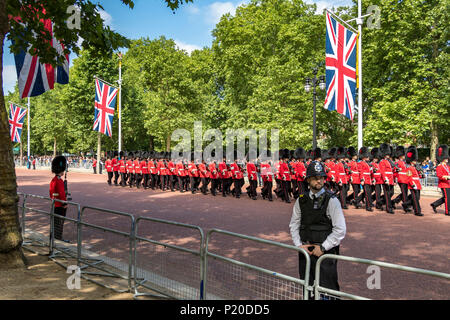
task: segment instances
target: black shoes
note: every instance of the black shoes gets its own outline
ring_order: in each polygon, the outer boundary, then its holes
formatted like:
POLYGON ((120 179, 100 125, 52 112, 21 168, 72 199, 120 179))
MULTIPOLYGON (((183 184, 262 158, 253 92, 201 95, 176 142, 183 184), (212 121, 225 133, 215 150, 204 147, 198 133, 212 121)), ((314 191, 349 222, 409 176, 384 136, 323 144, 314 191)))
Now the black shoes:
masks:
POLYGON ((437 213, 436 207, 432 204, 429 205, 432 207, 434 213, 437 213))

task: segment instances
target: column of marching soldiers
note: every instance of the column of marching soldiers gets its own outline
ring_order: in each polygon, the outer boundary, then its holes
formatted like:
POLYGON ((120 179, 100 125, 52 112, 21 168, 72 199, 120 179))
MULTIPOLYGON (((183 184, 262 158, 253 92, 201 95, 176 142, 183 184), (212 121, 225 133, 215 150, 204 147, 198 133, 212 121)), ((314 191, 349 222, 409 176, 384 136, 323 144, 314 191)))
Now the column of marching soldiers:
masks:
MULTIPOLYGON (((306 151, 302 148, 291 150, 286 149, 280 150, 278 160, 259 161, 256 155, 241 156, 234 151, 234 161, 227 161, 224 155, 222 162, 209 159, 194 160, 194 154, 188 159, 184 158, 174 162, 169 152, 120 152, 120 161, 117 152, 108 153, 105 165, 108 175, 108 185, 112 185, 132 188, 155 189, 195 193, 199 191, 206 196, 210 192, 213 197, 220 193, 223 197, 232 196, 240 199, 245 175, 248 179, 249 185, 245 190, 249 198, 257 201, 258 173, 264 182, 261 191, 262 199, 273 201, 272 192, 279 199, 287 203, 308 191, 308 185, 305 179, 307 166, 313 161, 320 161, 325 166, 327 174, 325 187, 335 193, 345 210, 351 205, 357 208, 365 207, 366 211, 373 211, 373 207, 391 214, 400 202, 405 213, 413 211, 415 215, 422 216, 420 204, 420 192, 422 188, 420 180, 424 176, 417 164, 418 156, 417 149, 413 146, 406 148, 402 146, 393 147, 385 143, 376 148, 362 147, 359 151, 352 147, 335 147, 328 150, 315 149, 306 151), (401 193, 394 198, 394 184, 399 184, 401 193), (276 183, 275 190, 273 183, 274 179, 276 183)), ((271 158, 271 151, 265 151, 266 158, 271 158)))

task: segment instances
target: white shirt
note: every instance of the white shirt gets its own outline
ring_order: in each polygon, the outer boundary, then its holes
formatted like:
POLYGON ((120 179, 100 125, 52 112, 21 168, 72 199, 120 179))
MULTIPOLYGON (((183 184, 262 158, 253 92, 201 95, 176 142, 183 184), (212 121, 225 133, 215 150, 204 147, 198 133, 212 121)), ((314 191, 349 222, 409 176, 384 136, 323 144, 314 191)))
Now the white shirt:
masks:
MULTIPOLYGON (((326 216, 332 221, 332 232, 322 244, 323 248, 327 251, 339 245, 344 238, 346 233, 346 225, 344 215, 339 200, 336 198, 330 198, 326 212, 326 216)), ((299 230, 300 226, 301 216, 301 210, 298 198, 294 204, 292 217, 289 225, 292 238, 295 246, 300 246, 303 244, 300 238, 299 230)), ((326 191, 323 187, 319 192, 314 195, 317 197, 319 196, 326 191)), ((313 199, 313 194, 310 190, 309 196, 313 199)))

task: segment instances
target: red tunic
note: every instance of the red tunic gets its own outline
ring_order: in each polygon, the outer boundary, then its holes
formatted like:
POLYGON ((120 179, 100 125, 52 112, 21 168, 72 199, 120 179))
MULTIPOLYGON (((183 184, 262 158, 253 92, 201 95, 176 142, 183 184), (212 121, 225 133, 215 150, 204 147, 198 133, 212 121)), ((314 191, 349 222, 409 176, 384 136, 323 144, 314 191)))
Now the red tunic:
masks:
POLYGON ((350 170, 351 170, 350 181, 352 184, 360 184, 360 176, 358 167, 358 163, 356 161, 352 160, 349 164, 350 170))
POLYGON ((253 163, 247 163, 247 167, 246 165, 247 171, 247 175, 249 180, 257 180, 257 169, 255 164, 253 163))
POLYGON ((450 167, 447 165, 449 164, 442 163, 436 167, 436 174, 439 180, 438 181, 438 187, 441 188, 450 188, 450 180, 444 178, 444 176, 450 176, 450 167))
POLYGON ((118 159, 115 158, 111 160, 112 162, 113 171, 116 172, 118 172, 120 169, 120 161, 119 163, 118 159))
POLYGON ((422 189, 420 179, 419 173, 415 167, 416 166, 410 165, 407 169, 408 185, 408 189, 420 190, 422 189))
POLYGON ((397 174, 398 174, 398 183, 404 183, 404 184, 408 183, 407 170, 405 162, 401 160, 400 159, 397 163, 398 166, 400 170, 397 174))
POLYGON ((190 163, 188 166, 188 173, 189 177, 199 177, 199 174, 197 166, 193 163, 190 163))
POLYGON ((384 184, 379 168, 379 164, 374 162, 372 164, 373 169, 372 176, 372 177, 375 181, 375 184, 378 185, 384 184))
POLYGON ((371 181, 372 177, 372 169, 368 164, 368 163, 364 161, 360 161, 358 164, 358 169, 360 174, 360 178, 361 184, 364 180, 364 183, 369 185, 373 182, 371 181))
POLYGON ((140 162, 140 167, 142 174, 148 174, 149 172, 147 162, 144 160, 140 162))
POLYGON ((383 181, 390 185, 394 185, 393 170, 391 165, 389 161, 385 159, 384 159, 380 161, 379 165, 380 171, 383 181))
POLYGON ((348 183, 348 179, 344 166, 342 162, 338 162, 335 166, 334 168, 336 176, 336 182, 341 182, 342 184, 346 184, 348 183))
POLYGON ((210 178, 213 179, 217 179, 219 178, 219 174, 216 167, 216 163, 212 162, 214 163, 210 163, 208 167, 209 167, 210 174, 210 178))
MULTIPOLYGON (((64 183, 60 176, 56 176, 51 180, 50 184, 49 193, 51 199, 55 199, 64 201, 68 201, 67 200, 64 187, 64 183)), ((63 204, 55 201, 55 207, 62 207, 65 205, 63 204)))
POLYGON ((176 165, 176 170, 177 176, 184 177, 186 176, 186 171, 183 163, 182 162, 178 162, 176 165))
POLYGON ((107 173, 108 172, 113 172, 113 169, 112 160, 109 159, 105 161, 105 165, 107 173))
POLYGON ((267 163, 265 164, 261 164, 261 176, 264 182, 266 181, 271 182, 273 181, 273 177, 271 165, 267 163))

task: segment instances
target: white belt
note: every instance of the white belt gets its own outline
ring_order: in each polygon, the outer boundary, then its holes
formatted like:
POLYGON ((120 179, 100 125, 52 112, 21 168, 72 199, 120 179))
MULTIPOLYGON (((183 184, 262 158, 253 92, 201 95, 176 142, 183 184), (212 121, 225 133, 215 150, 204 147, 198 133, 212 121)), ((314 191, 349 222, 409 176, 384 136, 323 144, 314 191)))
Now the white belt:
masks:
POLYGON ((385 172, 385 174, 392 174, 392 172, 385 172))

